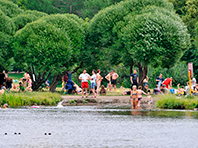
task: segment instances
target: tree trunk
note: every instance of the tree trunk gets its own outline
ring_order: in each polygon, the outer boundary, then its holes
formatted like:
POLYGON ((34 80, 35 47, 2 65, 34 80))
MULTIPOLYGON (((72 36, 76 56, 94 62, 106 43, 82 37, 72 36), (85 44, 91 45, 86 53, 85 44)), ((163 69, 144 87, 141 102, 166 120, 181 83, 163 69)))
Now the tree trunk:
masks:
POLYGON ((134 64, 132 60, 130 66, 130 76, 133 72, 133 68, 134 64))
POLYGON ((58 81, 61 81, 62 80, 62 76, 65 74, 61 74, 54 76, 54 77, 50 85, 50 92, 55 92, 56 86, 57 88, 58 81))
POLYGON ((146 77, 147 76, 148 68, 149 67, 145 66, 144 67, 140 64, 142 63, 138 63, 139 73, 139 86, 143 86, 141 87, 144 88, 143 81, 146 77))
POLYGON ((72 14, 72 4, 70 4, 70 14, 72 14))

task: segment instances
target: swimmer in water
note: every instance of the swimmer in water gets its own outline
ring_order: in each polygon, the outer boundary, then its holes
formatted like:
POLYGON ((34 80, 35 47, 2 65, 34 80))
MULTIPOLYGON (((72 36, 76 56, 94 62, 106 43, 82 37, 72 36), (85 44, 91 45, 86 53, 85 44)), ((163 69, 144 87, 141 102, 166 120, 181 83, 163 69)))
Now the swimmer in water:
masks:
POLYGON ((133 102, 133 109, 137 109, 138 99, 138 93, 136 85, 135 84, 132 88, 131 95, 131 102, 133 102))
POLYGON ((148 94, 146 95, 148 95, 145 102, 148 102, 148 108, 151 108, 151 104, 153 103, 153 99, 150 94, 150 90, 148 90, 148 94))
POLYGON ((142 86, 139 86, 137 92, 138 90, 138 105, 137 106, 139 107, 141 103, 142 98, 142 94, 147 95, 142 89, 142 86))

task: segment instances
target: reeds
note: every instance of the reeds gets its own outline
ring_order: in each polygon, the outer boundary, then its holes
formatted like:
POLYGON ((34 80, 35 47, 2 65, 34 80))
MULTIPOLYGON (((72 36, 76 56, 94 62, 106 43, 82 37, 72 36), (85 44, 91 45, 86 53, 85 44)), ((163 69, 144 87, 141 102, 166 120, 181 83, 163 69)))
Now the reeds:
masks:
POLYGON ((45 92, 25 92, 23 93, 5 93, 1 96, 0 97, 0 103, 2 106, 5 102, 6 103, 11 107, 24 106, 29 106, 34 105, 35 102, 38 106, 39 105, 53 106, 58 104, 58 101, 59 103, 61 99, 61 95, 57 93, 45 92))
POLYGON ((174 95, 170 95, 171 94, 167 95, 160 95, 159 98, 160 98, 157 102, 157 104, 156 104, 158 108, 169 109, 191 109, 198 108, 198 98, 192 97, 188 97, 186 98, 182 96, 183 97, 178 97, 174 95))

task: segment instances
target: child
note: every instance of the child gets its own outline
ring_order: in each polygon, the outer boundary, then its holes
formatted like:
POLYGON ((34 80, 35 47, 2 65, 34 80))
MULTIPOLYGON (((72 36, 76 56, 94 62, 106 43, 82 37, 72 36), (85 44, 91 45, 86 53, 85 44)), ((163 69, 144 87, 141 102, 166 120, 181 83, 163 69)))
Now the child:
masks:
POLYGON ((153 91, 153 94, 160 94, 161 93, 159 87, 158 89, 158 85, 157 84, 153 91))
POLYGON ((136 85, 135 84, 132 88, 131 95, 131 103, 133 100, 133 109, 137 109, 138 97, 138 93, 136 85))
POLYGON ((148 95, 145 102, 148 102, 148 108, 151 108, 151 103, 153 103, 153 99, 150 94, 150 90, 148 90, 148 95))
POLYGON ((139 86, 137 92, 138 90, 138 105, 136 106, 140 106, 142 97, 142 94, 148 95, 142 90, 142 86, 139 86))
POLYGON ((102 85, 99 93, 101 94, 99 95, 106 95, 106 91, 104 85, 102 85))
POLYGON ((19 82, 19 92, 25 92, 25 88, 23 84, 23 82, 19 82))

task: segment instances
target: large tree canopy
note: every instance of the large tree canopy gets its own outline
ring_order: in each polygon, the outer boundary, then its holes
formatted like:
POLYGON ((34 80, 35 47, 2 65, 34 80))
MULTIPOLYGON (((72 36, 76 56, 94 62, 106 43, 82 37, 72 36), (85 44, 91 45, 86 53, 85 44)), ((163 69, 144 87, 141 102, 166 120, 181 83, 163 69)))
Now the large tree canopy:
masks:
POLYGON ((142 14, 137 15, 126 18, 130 21, 126 26, 122 28, 120 36, 122 39, 126 49, 130 55, 133 60, 137 62, 141 62, 142 65, 146 66, 151 65, 156 66, 160 65, 160 66, 169 68, 173 66, 181 57, 184 52, 189 49, 190 41, 190 37, 187 33, 187 29, 184 24, 179 17, 173 12, 171 12, 166 9, 160 8, 154 6, 150 6, 144 9, 142 14))
POLYGON ((117 4, 102 10, 97 14, 94 17, 90 22, 89 26, 88 39, 90 44, 90 48, 94 47, 95 48, 105 53, 104 50, 109 52, 112 57, 107 58, 114 62, 118 60, 117 64, 120 62, 128 63, 128 65, 133 66, 134 64, 139 68, 141 81, 142 81, 146 74, 148 65, 154 65, 152 66, 160 65, 164 67, 169 67, 173 65, 181 56, 184 51, 189 48, 190 44, 190 39, 186 28, 178 16, 173 11, 173 7, 170 3, 165 0, 128 0, 117 4))
POLYGON ((67 34, 65 31, 50 24, 45 24, 47 23, 41 20, 39 20, 32 23, 28 24, 22 29, 17 32, 15 36, 14 49, 14 51, 15 61, 19 64, 17 65, 29 72, 33 81, 33 90, 34 90, 38 89, 41 84, 46 81, 46 80, 52 73, 57 74, 65 70, 65 67, 61 64, 68 62, 71 57, 72 53, 72 51, 70 45, 70 40, 67 34), (35 75, 35 80, 34 78, 35 75))
POLYGON ((36 90, 50 75, 55 76, 59 75, 66 71, 72 70, 75 64, 77 64, 80 53, 84 46, 84 28, 76 21, 70 17, 66 15, 60 14, 52 15, 44 17, 36 21, 26 25, 25 27, 17 32, 15 36, 14 48, 15 54, 15 58, 22 68, 29 72, 33 79, 33 73, 36 77, 36 79, 33 83, 33 90, 36 90))

